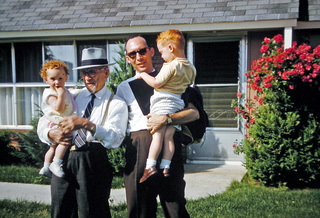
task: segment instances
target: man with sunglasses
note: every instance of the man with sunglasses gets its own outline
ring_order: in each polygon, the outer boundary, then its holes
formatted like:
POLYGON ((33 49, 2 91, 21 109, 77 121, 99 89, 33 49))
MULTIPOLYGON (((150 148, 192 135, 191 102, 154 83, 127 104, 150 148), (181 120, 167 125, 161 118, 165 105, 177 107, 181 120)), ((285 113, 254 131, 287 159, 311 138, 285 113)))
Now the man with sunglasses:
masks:
POLYGON ((53 175, 51 182, 51 196, 52 200, 51 209, 51 217, 78 217, 78 209, 80 217, 111 217, 109 205, 108 201, 110 193, 113 174, 113 169, 107 157, 106 148, 118 148, 124 139, 128 120, 128 112, 126 103, 120 98, 112 95, 105 85, 105 83, 109 75, 109 65, 104 50, 100 48, 89 48, 83 50, 82 55, 81 66, 73 69, 81 70, 79 71, 85 85, 85 89, 77 90, 75 101, 77 106, 77 112, 78 116, 74 116, 65 118, 59 123, 60 128, 51 130, 46 127, 47 123, 43 116, 39 121, 38 128, 38 134, 41 141, 49 144, 54 142, 58 142, 66 146, 70 145, 70 151, 64 156, 63 168, 66 174, 64 178, 60 178, 53 175))
MULTIPOLYGON (((188 103, 186 108, 179 112, 168 115, 155 115, 149 114, 150 110, 150 98, 153 93, 153 89, 141 79, 139 79, 135 76, 123 82, 118 86, 117 95, 123 98, 129 106, 129 122, 127 132, 130 133, 130 139, 126 149, 126 163, 124 176, 125 180, 128 217, 156 217, 157 205, 156 197, 159 195, 163 210, 166 217, 189 217, 185 207, 186 201, 184 195, 185 186, 184 175, 184 170, 182 152, 182 143, 184 138, 180 132, 177 132, 174 137, 176 147, 171 166, 172 177, 164 177, 162 173, 157 175, 153 176, 152 181, 140 184, 139 181, 143 174, 152 138, 152 134, 163 125, 184 124, 195 120, 199 118, 199 114, 193 103, 188 103)), ((154 49, 148 47, 146 40, 142 36, 136 35, 128 38, 126 42, 126 60, 136 69, 136 74, 144 72, 154 76, 158 75, 153 67, 152 58, 154 55, 154 49)))

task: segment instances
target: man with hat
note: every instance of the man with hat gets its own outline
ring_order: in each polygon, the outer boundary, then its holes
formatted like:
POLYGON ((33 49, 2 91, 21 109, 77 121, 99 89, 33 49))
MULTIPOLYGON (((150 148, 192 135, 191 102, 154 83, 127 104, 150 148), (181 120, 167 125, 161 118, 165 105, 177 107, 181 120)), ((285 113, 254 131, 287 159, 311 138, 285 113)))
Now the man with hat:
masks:
POLYGON ((112 167, 108 160, 105 148, 118 148, 125 137, 125 133, 127 125, 128 115, 127 104, 119 97, 115 96, 106 88, 105 83, 109 75, 109 66, 104 49, 98 48, 87 48, 82 51, 82 55, 81 66, 73 69, 80 70, 80 74, 85 84, 85 88, 78 90, 75 99, 78 116, 73 116, 65 118, 59 123, 60 128, 56 129, 48 129, 47 122, 44 117, 40 118, 38 125, 38 133, 40 140, 48 144, 57 142, 66 146, 70 145, 70 151, 65 155, 63 165, 66 175, 63 179, 53 175, 51 182, 51 217, 77 217, 78 210, 81 217, 111 217, 108 199, 110 194, 113 171, 112 167))

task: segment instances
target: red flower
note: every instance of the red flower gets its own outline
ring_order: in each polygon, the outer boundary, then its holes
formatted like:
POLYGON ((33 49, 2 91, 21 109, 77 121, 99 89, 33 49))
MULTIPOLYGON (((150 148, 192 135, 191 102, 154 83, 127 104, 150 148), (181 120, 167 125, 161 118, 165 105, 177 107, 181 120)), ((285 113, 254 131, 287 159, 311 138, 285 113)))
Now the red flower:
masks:
POLYGON ((264 40, 264 41, 266 44, 270 44, 271 42, 270 38, 265 37, 264 40))
POLYGON ((266 45, 262 45, 261 49, 259 50, 263 53, 266 53, 268 51, 269 47, 266 45))
POLYGON ((267 88, 269 88, 273 85, 270 83, 264 83, 264 87, 267 88))
POLYGON ((263 97, 260 97, 258 100, 259 104, 262 105, 263 103, 263 97))
POLYGON ((294 85, 289 85, 289 87, 292 91, 294 89, 294 85))
POLYGON ((273 37, 273 39, 274 39, 276 43, 280 43, 283 42, 283 38, 281 34, 279 34, 273 37))
POLYGON ((281 77, 283 78, 281 79, 288 80, 289 79, 287 70, 286 72, 283 73, 281 77))
POLYGON ((237 93, 237 97, 242 97, 242 93, 237 93))
POLYGON ((235 110, 236 113, 239 113, 239 107, 236 107, 235 110))
POLYGON ((237 145, 233 144, 233 148, 237 147, 235 146, 237 145))

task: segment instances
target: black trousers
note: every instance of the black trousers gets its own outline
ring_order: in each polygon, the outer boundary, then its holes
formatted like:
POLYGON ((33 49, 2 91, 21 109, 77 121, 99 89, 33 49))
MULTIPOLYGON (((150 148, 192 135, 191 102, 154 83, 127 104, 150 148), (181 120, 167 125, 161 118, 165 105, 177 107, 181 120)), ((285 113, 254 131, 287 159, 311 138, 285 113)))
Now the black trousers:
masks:
POLYGON ((130 136, 129 143, 127 143, 126 156, 126 164, 124 176, 126 189, 127 207, 128 217, 132 218, 139 217, 147 217, 149 218, 156 217, 157 205, 156 197, 159 195, 161 203, 165 216, 166 217, 179 217, 188 218, 189 216, 185 207, 186 201, 184 195, 185 186, 184 175, 184 169, 181 148, 181 144, 179 141, 179 133, 176 133, 174 138, 175 144, 175 153, 172 160, 170 168, 170 177, 166 178, 160 172, 145 183, 139 185, 139 181, 143 174, 147 159, 152 137, 149 131, 145 130, 145 131, 132 132, 130 136))
POLYGON ((59 178, 53 175, 51 182, 51 195, 52 199, 51 206, 51 217, 57 218, 58 217, 78 217, 78 211, 81 218, 84 217, 111 217, 109 205, 108 201, 110 194, 112 178, 113 178, 113 169, 108 160, 106 150, 100 143, 88 143, 89 146, 79 151, 71 151, 65 155, 64 168, 66 175, 64 179, 59 178))

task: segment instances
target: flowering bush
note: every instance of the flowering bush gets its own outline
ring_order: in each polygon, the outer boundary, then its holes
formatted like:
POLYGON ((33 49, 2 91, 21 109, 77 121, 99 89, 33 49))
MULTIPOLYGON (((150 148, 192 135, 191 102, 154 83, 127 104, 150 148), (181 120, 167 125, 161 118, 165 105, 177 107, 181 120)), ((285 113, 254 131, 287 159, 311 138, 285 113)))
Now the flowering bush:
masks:
POLYGON ((320 63, 320 45, 312 50, 311 46, 304 44, 299 46, 294 42, 292 47, 284 50, 283 37, 279 34, 270 39, 266 37, 261 46, 262 57, 252 62, 251 70, 246 73, 248 90, 255 93, 251 99, 244 99, 244 94, 237 93, 238 100, 232 103, 239 118, 245 119, 247 131, 244 141, 237 142, 233 145, 235 153, 245 152, 246 166, 249 174, 253 179, 258 180, 267 185, 275 186, 281 184, 285 184, 290 187, 313 186, 319 186, 320 172, 320 128, 319 124, 320 112, 320 63))

